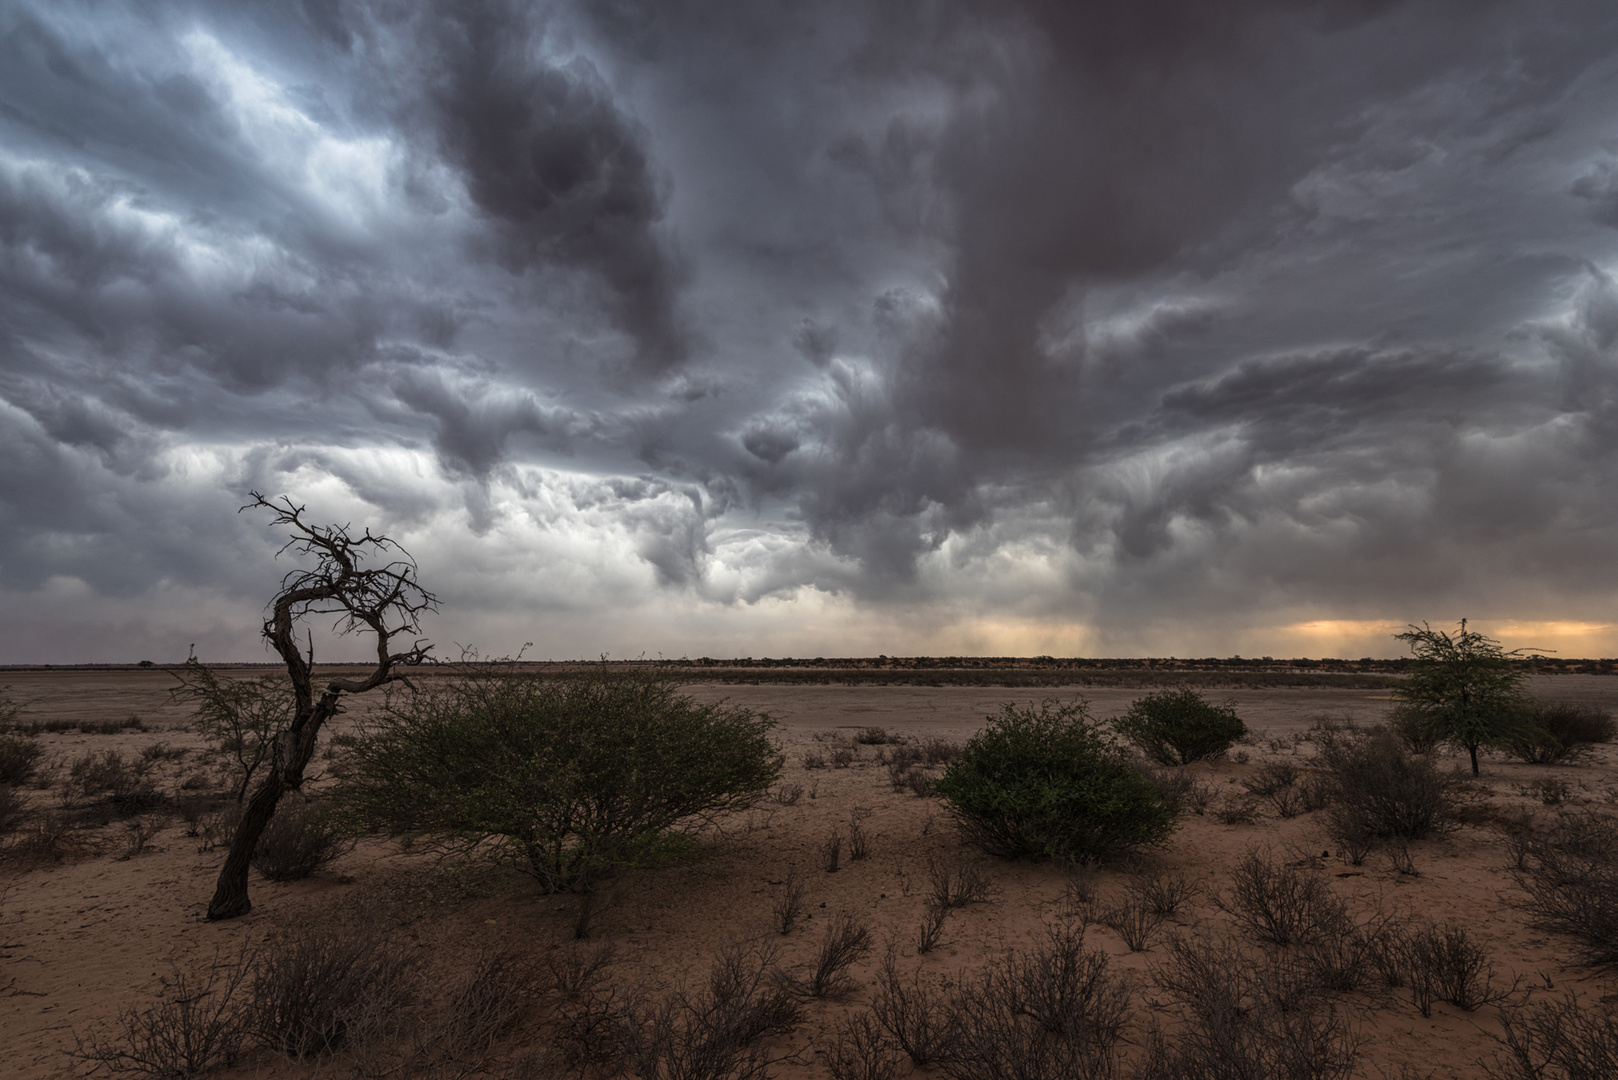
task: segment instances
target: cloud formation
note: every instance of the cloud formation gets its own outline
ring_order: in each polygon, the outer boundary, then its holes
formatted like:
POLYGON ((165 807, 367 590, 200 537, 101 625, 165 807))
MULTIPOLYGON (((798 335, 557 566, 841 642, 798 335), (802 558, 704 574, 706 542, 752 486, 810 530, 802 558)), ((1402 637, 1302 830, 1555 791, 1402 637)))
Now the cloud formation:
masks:
POLYGON ((397 533, 445 601, 434 636, 504 652, 531 640, 542 656, 908 652, 1392 654, 1386 626, 1469 617, 1509 634, 1569 625, 1586 651, 1618 652, 1607 618, 1618 489, 1618 16, 1598 0, 1366 0, 965 4, 948 0, 770 5, 709 0, 400 5, 388 0, 245 5, 0 2, 0 597, 31 618, 0 633, 0 662, 176 658, 204 634, 221 657, 255 658, 257 617, 278 576, 273 535, 234 511, 250 488, 306 499, 318 515, 397 533))

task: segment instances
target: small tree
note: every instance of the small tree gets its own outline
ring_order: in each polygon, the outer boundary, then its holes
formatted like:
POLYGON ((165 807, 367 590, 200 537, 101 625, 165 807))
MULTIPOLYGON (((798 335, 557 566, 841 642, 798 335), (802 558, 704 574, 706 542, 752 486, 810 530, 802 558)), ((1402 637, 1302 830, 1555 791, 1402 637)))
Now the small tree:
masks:
POLYGON ((289 528, 292 537, 282 549, 313 557, 314 568, 289 571, 271 605, 262 633, 288 667, 293 718, 273 741, 270 758, 237 828, 206 915, 210 920, 236 917, 249 912, 248 872, 256 844, 284 792, 299 789, 323 724, 339 712, 341 695, 366 692, 403 677, 394 669, 423 662, 430 647, 416 639, 408 650, 390 652, 394 639, 418 633, 420 613, 435 608, 437 599, 416 582, 416 562, 391 539, 366 531, 356 538, 345 525, 315 526, 303 520, 304 508, 285 497, 272 501, 255 491, 246 509, 264 508, 273 514, 272 526, 289 528), (376 638, 376 660, 369 674, 360 679, 333 679, 315 696, 312 646, 306 656, 296 641, 297 622, 310 615, 332 615, 339 633, 369 632, 376 638))
POLYGON ((594 881, 658 852, 664 834, 682 823, 747 805, 778 778, 779 756, 769 736, 774 720, 739 707, 697 703, 659 672, 599 666, 565 677, 539 677, 515 671, 510 665, 473 663, 421 690, 391 696, 386 708, 360 724, 339 759, 338 803, 359 827, 399 835, 424 835, 461 851, 504 850, 548 891, 590 889, 594 881))
POLYGON ((172 691, 173 699, 193 707, 192 729, 209 741, 217 753, 233 762, 239 776, 235 791, 237 803, 244 802, 259 767, 269 759, 279 735, 288 728, 294 716, 295 700, 287 680, 274 674, 239 680, 222 677, 201 663, 193 652, 177 677, 181 684, 172 691))
POLYGON ((1462 619, 1454 636, 1424 624, 1393 636, 1407 643, 1414 658, 1408 678, 1392 691, 1414 715, 1421 727, 1440 739, 1464 747, 1470 755, 1472 775, 1479 775, 1478 748, 1505 741, 1518 731, 1525 699, 1522 689, 1525 673, 1515 668, 1512 661, 1524 655, 1525 650, 1504 651, 1497 640, 1467 629, 1467 620, 1462 619))

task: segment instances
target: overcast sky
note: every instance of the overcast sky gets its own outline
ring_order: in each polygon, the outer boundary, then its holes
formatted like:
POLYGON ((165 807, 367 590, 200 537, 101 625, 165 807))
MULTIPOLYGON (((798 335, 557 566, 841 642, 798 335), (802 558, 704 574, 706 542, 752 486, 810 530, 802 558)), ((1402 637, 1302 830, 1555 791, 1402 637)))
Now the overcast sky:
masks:
POLYGON ((1468 617, 1507 642, 1582 656, 1618 654, 1618 7, 1609 0, 953 3, 949 1, 236 2, 0 2, 0 663, 184 659, 263 659, 258 620, 287 564, 263 513, 236 513, 251 489, 306 502, 315 518, 383 529, 410 549, 443 605, 427 629, 444 653, 461 644, 544 657, 912 654, 1399 655, 1395 629, 1468 617))

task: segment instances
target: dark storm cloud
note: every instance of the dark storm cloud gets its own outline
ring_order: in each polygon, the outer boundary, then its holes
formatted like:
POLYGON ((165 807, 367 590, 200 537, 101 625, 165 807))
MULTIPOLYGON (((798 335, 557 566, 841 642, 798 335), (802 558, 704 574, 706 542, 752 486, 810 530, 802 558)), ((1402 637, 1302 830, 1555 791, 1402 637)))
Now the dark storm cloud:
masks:
POLYGON ((224 513, 248 487, 305 487, 337 507, 346 491, 456 566, 453 588, 495 610, 706 612, 751 627, 762 602, 818 588, 878 611, 1008 611, 1131 630, 1188 610, 1257 622, 1305 609, 1406 617, 1405 604, 1496 602, 1527 612, 1590 604, 1614 538, 1618 437, 1618 11, 1593 1, 951 3, 546 3, 54 4, 0 3, 0 588, 132 598, 151 585, 249 595, 227 567, 262 555, 263 537, 224 513), (503 566, 548 567, 512 583, 503 566))

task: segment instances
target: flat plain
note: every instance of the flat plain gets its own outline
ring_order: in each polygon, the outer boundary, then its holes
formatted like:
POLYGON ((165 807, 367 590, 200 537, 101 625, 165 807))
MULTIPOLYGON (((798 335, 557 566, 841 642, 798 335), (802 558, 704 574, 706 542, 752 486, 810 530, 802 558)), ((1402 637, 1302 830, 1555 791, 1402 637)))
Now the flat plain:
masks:
MULTIPOLYGON (((174 970, 205 970, 302 924, 366 925, 413 949, 441 984, 495 946, 549 955, 611 947, 603 977, 623 1000, 697 986, 728 945, 771 950, 773 967, 790 974, 808 969, 829 923, 842 915, 867 928, 872 947, 850 966, 848 994, 806 1001, 800 1024, 768 1040, 774 1077, 824 1077, 847 1024, 871 1007, 888 947, 899 972, 947 992, 1009 955, 1032 948, 1055 926, 1077 926, 1133 986, 1123 1030, 1125 1073, 1142 1056, 1154 1022, 1172 1036, 1177 1015, 1160 985, 1175 940, 1242 940, 1231 897, 1232 871, 1250 851, 1320 879, 1360 919, 1460 925, 1484 951, 1494 987, 1515 987, 1513 1000, 1548 1000, 1570 992, 1588 1006, 1612 1005, 1618 986, 1611 970, 1585 964, 1578 941, 1534 922, 1508 869, 1511 830, 1548 828, 1561 814, 1618 814, 1618 748, 1604 744, 1578 764, 1545 766, 1489 754, 1457 827, 1394 852, 1375 850, 1357 865, 1333 847, 1318 811, 1282 816, 1244 785, 1268 765, 1287 762, 1309 772, 1321 721, 1377 724, 1391 707, 1386 687, 1209 687, 1208 698, 1233 703, 1252 734, 1229 756, 1183 769, 1209 796, 1200 812, 1187 812, 1169 843, 1132 864, 1085 868, 996 860, 964 845, 941 801, 899 786, 885 761, 897 746, 965 741, 1006 703, 1084 697, 1097 718, 1117 716, 1146 689, 1126 686, 1056 687, 688 684, 692 697, 758 709, 774 718, 785 765, 769 799, 699 829, 693 853, 671 865, 626 873, 604 885, 590 916, 587 946, 574 944, 579 898, 543 895, 528 878, 491 865, 458 863, 381 839, 363 842, 313 878, 280 885, 254 877, 252 913, 220 924, 201 918, 224 853, 178 815, 158 811, 134 821, 64 795, 69 764, 90 754, 148 755, 158 787, 173 793, 217 788, 218 770, 169 693, 175 678, 164 670, 58 669, 4 672, 12 699, 28 703, 21 720, 109 726, 136 717, 146 730, 41 732, 46 770, 26 795, 35 808, 73 822, 73 843, 59 860, 0 863, 0 1071, 19 1080, 85 1073, 68 1055, 79 1041, 105 1037, 121 1012, 157 1002, 174 970), (1183 880, 1189 895, 1137 951, 1098 917, 1144 878, 1183 880), (916 947, 935 874, 965 872, 984 881, 981 897, 950 910, 935 948, 916 947), (773 912, 791 879, 805 883, 804 917, 782 935, 773 912), (845 853, 831 872, 825 850, 835 836, 845 853), (851 826, 863 835, 867 849, 851 859, 851 826)), ((1348 1076, 1478 1077, 1501 1048, 1498 1010, 1434 1003, 1425 1017, 1405 987, 1379 986, 1343 992, 1331 1001, 1358 1044, 1348 1076)), ((220 1076, 357 1076, 366 1064, 349 1052, 301 1063, 256 1052, 220 1076)), ((1531 680, 1538 698, 1618 709, 1618 678, 1564 674, 1531 680)), ((486 1075, 547 1076, 556 1063, 536 1055, 545 1025, 519 1029, 487 1066, 486 1075)), ((337 732, 373 702, 358 701, 337 732)))

